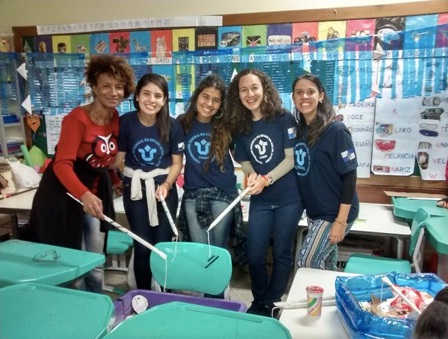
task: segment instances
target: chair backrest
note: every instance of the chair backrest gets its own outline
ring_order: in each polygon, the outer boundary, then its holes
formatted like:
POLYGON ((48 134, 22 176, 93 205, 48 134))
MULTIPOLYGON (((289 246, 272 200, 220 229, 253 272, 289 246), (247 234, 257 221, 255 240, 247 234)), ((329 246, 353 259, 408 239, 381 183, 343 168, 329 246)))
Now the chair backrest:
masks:
POLYGON ((211 245, 191 242, 161 242, 154 246, 167 255, 167 259, 163 260, 157 253, 152 252, 150 258, 150 266, 153 275, 158 284, 162 287, 170 289, 187 290, 216 295, 222 293, 230 282, 232 271, 232 265, 230 253, 225 249, 211 245))
POLYGON ((125 253, 133 244, 133 239, 127 234, 117 230, 109 230, 107 233, 106 254, 118 254, 125 253))
POLYGON ((409 249, 409 255, 413 258, 412 263, 417 273, 420 273, 420 265, 419 267, 420 259, 420 248, 423 241, 424 234, 425 230, 425 223, 430 217, 429 213, 423 208, 419 208, 416 212, 413 219, 411 227, 411 239, 409 249))

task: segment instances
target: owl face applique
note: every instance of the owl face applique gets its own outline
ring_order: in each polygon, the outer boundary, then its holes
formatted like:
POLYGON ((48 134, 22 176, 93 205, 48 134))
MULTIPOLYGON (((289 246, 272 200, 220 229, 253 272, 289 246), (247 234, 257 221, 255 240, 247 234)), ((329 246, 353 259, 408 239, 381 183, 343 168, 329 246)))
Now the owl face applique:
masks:
POLYGON ((117 136, 110 134, 108 136, 104 136, 98 135, 94 140, 91 145, 91 153, 86 155, 85 159, 91 166, 95 168, 108 166, 118 152, 118 145, 117 136))

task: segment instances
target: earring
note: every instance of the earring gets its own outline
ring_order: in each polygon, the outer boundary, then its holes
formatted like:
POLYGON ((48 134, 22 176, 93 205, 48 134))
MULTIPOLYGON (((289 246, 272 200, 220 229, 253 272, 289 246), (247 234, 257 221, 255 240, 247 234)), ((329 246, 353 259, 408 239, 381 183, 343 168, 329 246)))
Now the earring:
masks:
POLYGON ((220 108, 218 112, 219 114, 220 112, 219 116, 217 113, 214 117, 215 120, 216 118, 216 120, 221 118, 223 116, 224 112, 222 108, 220 108))
POLYGON ((322 100, 319 100, 319 103, 322 104, 322 100))

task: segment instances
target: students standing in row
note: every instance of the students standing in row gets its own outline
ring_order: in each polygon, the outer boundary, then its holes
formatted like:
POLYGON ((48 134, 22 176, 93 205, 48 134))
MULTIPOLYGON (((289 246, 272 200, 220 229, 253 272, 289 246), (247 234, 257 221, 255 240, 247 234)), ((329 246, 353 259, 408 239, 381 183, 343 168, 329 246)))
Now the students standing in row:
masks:
POLYGON ((337 253, 337 244, 342 241, 349 231, 359 212, 359 202, 356 190, 356 170, 358 165, 354 146, 350 132, 342 122, 336 121, 334 111, 321 82, 315 75, 305 74, 295 80, 292 87, 292 97, 296 110, 295 114, 298 122, 298 141, 294 148, 295 168, 298 177, 299 189, 306 212, 309 219, 308 232, 299 251, 298 266, 332 270, 336 269, 337 253))
POLYGON ((223 80, 219 76, 212 74, 203 79, 191 96, 189 106, 185 114, 178 117, 185 133, 185 147, 184 192, 178 224, 179 229, 184 235, 184 240, 190 239, 194 242, 209 244, 227 249, 232 223, 237 227, 238 233, 242 234, 242 216, 241 207, 238 203, 209 233, 207 230, 212 222, 223 212, 238 195, 234 165, 230 153, 232 147, 232 136, 230 132, 229 115, 225 110, 226 86, 223 80))
POLYGON ((296 176, 293 170, 294 166, 293 150, 296 136, 296 123, 292 114, 283 109, 280 97, 270 78, 264 72, 254 69, 245 69, 237 74, 229 85, 228 112, 231 116, 232 130, 236 133, 235 160, 241 163, 242 169, 247 178, 247 184, 252 187, 251 192, 248 231, 248 259, 252 293, 254 300, 247 312, 251 313, 270 316, 275 302, 280 301, 288 283, 293 262, 292 253, 294 235, 303 209, 298 189, 296 176), (273 238, 273 263, 272 272, 269 277, 266 266, 266 253, 273 238))
MULTIPOLYGON (((167 82, 161 75, 149 73, 142 76, 138 81, 133 101, 137 110, 120 116, 120 130, 118 144, 117 166, 124 160, 123 199, 124 207, 131 231, 153 245, 159 242, 171 241, 173 233, 160 199, 165 199, 172 217, 176 215, 178 203, 178 194, 175 186, 176 180, 181 171, 184 145, 184 138, 181 126, 169 113, 169 95, 167 82)), ((134 240, 134 267, 137 289, 151 289, 152 276, 149 263, 150 250, 134 240)))
MULTIPOLYGON (((38 242, 94 252, 103 253, 106 224, 100 221, 106 215, 114 219, 113 199, 111 179, 107 170, 117 153, 117 141, 119 129, 119 116, 116 107, 134 91, 134 72, 124 58, 111 55, 92 56, 86 70, 86 79, 93 91, 93 102, 85 106, 76 107, 63 119, 60 136, 53 160, 45 171, 33 201, 29 225, 35 230, 38 242), (67 191, 82 202, 84 207, 67 195, 67 191)), ((85 279, 78 282, 78 288, 94 292, 102 293, 103 277, 103 267, 101 266, 92 270, 85 279)))

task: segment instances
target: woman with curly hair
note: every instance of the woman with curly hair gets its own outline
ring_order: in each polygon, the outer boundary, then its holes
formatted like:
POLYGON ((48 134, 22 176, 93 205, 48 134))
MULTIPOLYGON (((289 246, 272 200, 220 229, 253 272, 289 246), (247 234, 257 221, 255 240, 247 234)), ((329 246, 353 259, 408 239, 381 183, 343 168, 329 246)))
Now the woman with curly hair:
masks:
POLYGON ((293 241, 299 220, 303 210, 294 170, 293 148, 295 143, 296 133, 294 117, 282 107, 282 103, 278 93, 271 80, 264 72, 256 69, 244 69, 236 75, 229 86, 228 107, 233 130, 236 134, 235 153, 235 160, 241 163, 242 169, 247 178, 247 184, 251 189, 247 244, 249 270, 251 279, 251 288, 254 299, 248 313, 270 316, 275 302, 280 301, 288 282, 293 264, 293 241), (268 275, 265 258, 272 237, 273 243, 273 264, 271 276, 268 275))
POLYGON ((299 125, 298 134, 298 140, 294 150, 295 158, 295 167, 298 179, 299 189, 309 221, 308 232, 300 249, 298 259, 298 267, 307 267, 331 270, 336 269, 337 253, 337 244, 342 241, 349 231, 359 212, 359 202, 356 190, 356 170, 358 165, 354 146, 350 132, 342 122, 336 120, 335 113, 319 78, 312 74, 305 74, 295 80, 292 87, 292 97, 296 110, 295 114, 299 125))
MULTIPOLYGON (((123 57, 108 55, 97 55, 91 57, 86 70, 86 79, 93 91, 93 101, 87 105, 74 108, 63 120, 59 139, 53 160, 45 171, 33 201, 30 220, 30 225, 36 231, 37 241, 49 244, 94 252, 103 253, 106 225, 104 221, 100 223, 105 215, 114 218, 112 187, 110 173, 107 169, 113 162, 118 151, 119 115, 116 107, 134 92, 134 71, 123 57), (83 207, 66 194, 68 193, 83 202, 83 207)), ((103 267, 96 267, 85 279, 79 280, 77 287, 89 291, 102 293, 103 267)))
POLYGON ((209 226, 230 204, 238 195, 233 161, 229 150, 233 149, 232 138, 229 127, 229 116, 225 111, 226 86, 223 80, 214 73, 204 78, 195 90, 190 99, 189 106, 185 114, 181 114, 178 118, 185 132, 185 147, 184 192, 178 226, 186 239, 191 238, 193 242, 207 243, 227 249, 232 224, 236 226, 233 233, 242 234, 242 216, 241 207, 238 203, 208 234, 207 230, 209 226))

